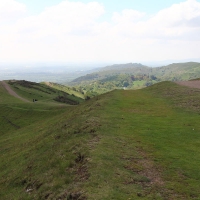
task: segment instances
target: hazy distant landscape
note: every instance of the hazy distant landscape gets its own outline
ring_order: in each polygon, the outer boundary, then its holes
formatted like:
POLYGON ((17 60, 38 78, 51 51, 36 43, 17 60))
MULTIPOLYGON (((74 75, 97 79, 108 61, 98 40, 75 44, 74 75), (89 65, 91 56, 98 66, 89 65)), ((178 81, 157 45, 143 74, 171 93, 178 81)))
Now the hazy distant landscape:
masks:
MULTIPOLYGON (((88 73, 92 72, 93 68, 93 65, 89 64, 78 65, 74 64, 69 64, 49 63, 45 64, 39 63, 33 64, 35 63, 30 63, 24 64, 22 63, 17 65, 15 64, 11 64, 1 63, 0 66, 0 80, 8 80, 12 79, 21 80, 25 80, 37 82, 49 81, 54 82, 60 83, 64 83, 72 81, 74 79, 87 74, 88 73)), ((94 68, 99 66, 99 64, 94 64, 94 68)))
POLYGON ((89 96, 93 96, 104 93, 110 91, 114 89, 138 89, 143 88, 162 81, 177 81, 194 79, 200 77, 200 63, 194 62, 188 62, 186 63, 174 63, 169 65, 158 67, 150 67, 139 63, 117 64, 104 67, 100 67, 92 68, 92 66, 89 66, 83 70, 82 66, 75 66, 72 68, 63 66, 57 67, 50 66, 42 67, 29 68, 23 67, 19 70, 16 70, 16 68, 12 67, 1 69, 0 80, 26 80, 40 83, 41 82, 50 82, 57 83, 68 86, 73 86, 78 90, 85 93, 89 96))
MULTIPOLYGON (((94 72, 104 71, 108 70, 108 66, 122 66, 127 64, 123 63, 125 64, 117 64, 109 63, 111 64, 101 63, 82 63, 84 64, 76 63, 78 64, 73 63, 69 64, 59 63, 21 63, 17 64, 13 63, 0 63, 0 80, 8 80, 12 79, 21 80, 25 80, 37 82, 49 81, 52 82, 63 83, 65 84, 85 75, 90 74, 94 72)), ((166 61, 164 62, 156 62, 152 63, 142 64, 141 65, 150 67, 151 68, 156 68, 166 66, 173 63, 170 61, 166 61), (164 66, 163 63, 167 63, 164 66)), ((176 63, 187 63, 189 62, 185 62, 181 61, 183 62, 173 62, 176 63)), ((123 72, 126 73, 126 70, 123 72)), ((124 67, 123 69, 120 70, 124 70, 124 67)))
POLYGON ((154 84, 163 81, 181 81, 195 79, 200 77, 200 63, 192 62, 186 63, 174 63, 166 66, 158 67, 151 67, 143 65, 139 63, 117 64, 104 67, 95 68, 95 69, 82 70, 74 68, 73 69, 64 67, 57 68, 51 67, 46 67, 41 69, 44 71, 40 72, 41 68, 29 69, 23 69, 18 72, 13 73, 14 69, 6 70, 6 72, 1 75, 6 80, 13 80, 11 79, 20 80, 26 80, 40 83, 41 82, 46 82, 57 83, 62 85, 66 87, 73 87, 75 91, 78 91, 86 96, 92 97, 116 89, 140 89, 154 84))

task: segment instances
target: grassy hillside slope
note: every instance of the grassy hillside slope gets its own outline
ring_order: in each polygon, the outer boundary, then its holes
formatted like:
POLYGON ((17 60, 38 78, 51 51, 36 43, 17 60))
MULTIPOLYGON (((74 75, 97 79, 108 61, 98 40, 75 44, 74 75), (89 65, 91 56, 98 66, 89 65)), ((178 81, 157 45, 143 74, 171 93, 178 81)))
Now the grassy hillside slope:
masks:
POLYGON ((56 83, 48 82, 44 82, 44 84, 48 86, 58 90, 63 91, 71 95, 73 95, 82 99, 85 99, 84 93, 80 92, 82 91, 77 91, 76 88, 72 88, 67 86, 56 83))
POLYGON ((193 62, 190 62, 186 63, 174 63, 167 66, 155 68, 152 68, 152 73, 154 74, 162 80, 176 80, 174 81, 181 80, 188 80, 198 78, 200 77, 200 63, 193 62))
MULTIPOLYGON (((10 129, 0 134, 0 148, 1 152, 0 163, 0 198, 5 199, 102 199, 108 200, 113 199, 182 199, 200 199, 200 175, 199 171, 200 159, 200 126, 199 122, 200 118, 200 90, 180 86, 170 82, 163 82, 142 90, 131 91, 117 90, 94 98, 78 106, 64 107, 60 109, 56 107, 49 110, 46 116, 51 112, 56 112, 53 116, 45 117, 41 120, 32 122, 22 110, 26 110, 26 103, 21 104, 21 116, 26 118, 17 130, 10 129)), ((6 103, 2 97, 7 97, 2 91, 0 98, 1 108, 12 105, 13 110, 18 103, 11 100, 6 103)), ((39 109, 35 103, 36 107, 32 108, 32 113, 36 113, 39 109)), ((17 119, 13 119, 13 123, 18 124, 17 119)))
POLYGON ((11 86, 13 90, 21 96, 30 101, 34 101, 32 100, 35 99, 40 102, 53 102, 57 101, 58 102, 70 104, 74 105, 79 103, 83 101, 81 98, 75 96, 68 93, 64 91, 59 90, 55 88, 50 87, 44 84, 43 84, 22 80, 20 81, 8 81, 9 85, 11 86))

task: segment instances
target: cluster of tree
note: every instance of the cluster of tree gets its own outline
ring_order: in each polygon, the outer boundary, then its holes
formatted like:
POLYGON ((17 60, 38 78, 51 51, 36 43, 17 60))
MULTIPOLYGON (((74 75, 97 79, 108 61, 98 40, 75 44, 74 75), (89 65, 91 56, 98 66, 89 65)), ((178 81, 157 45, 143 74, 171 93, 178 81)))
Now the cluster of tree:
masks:
POLYGON ((86 81, 86 83, 82 82, 82 83, 76 86, 76 90, 77 90, 80 92, 84 93, 85 96, 89 96, 91 97, 110 91, 114 89, 125 89, 123 88, 135 89, 152 85, 154 83, 157 81, 157 77, 156 77, 153 75, 143 74, 139 75, 119 74, 118 75, 110 76, 107 77, 101 80, 95 81, 90 82, 89 85, 86 81))
POLYGON ((122 65, 116 65, 110 66, 103 68, 98 72, 93 73, 79 78, 73 81, 74 88, 83 94, 91 97, 114 89, 121 89, 123 88, 136 89, 149 86, 155 83, 162 81, 173 81, 194 79, 200 77, 200 63, 189 62, 191 63, 179 63, 173 64, 166 66, 153 68, 149 67, 139 64, 135 63, 131 63, 122 65))

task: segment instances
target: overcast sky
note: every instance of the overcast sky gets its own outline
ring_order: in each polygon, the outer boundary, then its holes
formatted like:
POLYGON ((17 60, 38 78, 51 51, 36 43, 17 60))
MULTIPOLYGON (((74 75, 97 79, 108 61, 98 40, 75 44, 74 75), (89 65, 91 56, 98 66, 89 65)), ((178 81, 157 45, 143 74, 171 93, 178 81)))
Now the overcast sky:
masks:
POLYGON ((93 1, 85 0, 0 0, 0 62, 103 62, 136 62, 153 61, 200 58, 200 1, 194 0, 181 1, 177 0, 100 0, 93 1))

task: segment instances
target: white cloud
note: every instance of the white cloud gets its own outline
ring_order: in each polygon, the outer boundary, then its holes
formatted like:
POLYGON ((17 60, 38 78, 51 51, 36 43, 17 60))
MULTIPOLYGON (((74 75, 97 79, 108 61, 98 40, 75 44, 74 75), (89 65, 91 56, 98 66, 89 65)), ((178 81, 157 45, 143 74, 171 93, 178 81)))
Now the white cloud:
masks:
POLYGON ((64 1, 56 6, 48 8, 38 16, 29 17, 19 21, 16 26, 19 32, 30 32, 34 33, 37 32, 38 36, 49 35, 53 34, 57 36, 61 34, 63 35, 75 32, 80 33, 85 31, 89 31, 96 24, 95 20, 104 13, 103 7, 97 3, 92 3, 84 4, 79 2, 73 3, 68 1, 64 1))
MULTIPOLYGON (((97 2, 86 3, 76 2, 72 2, 65 0, 58 5, 47 8, 38 15, 14 19, 10 25, 0 21, 0 60, 53 61, 129 61, 136 61, 161 59, 180 59, 192 57, 199 57, 200 45, 200 3, 194 0, 188 0, 179 4, 175 4, 168 8, 161 10, 153 16, 149 16, 145 13, 129 9, 113 13, 112 22, 100 21, 101 16, 106 12, 105 8, 97 2)), ((0 0, 0 2, 9 2, 3 10, 8 10, 10 21, 14 15, 26 12, 26 6, 13 0, 0 0)), ((0 7, 0 16, 6 15, 0 7)))
MULTIPOLYGON (((189 0, 187 1, 179 4, 175 4, 169 8, 161 11, 153 18, 152 17, 152 21, 154 21, 154 23, 158 23, 162 22, 163 25, 168 27, 172 27, 193 26, 194 24, 193 22, 200 18, 200 3, 194 0, 189 0)), ((200 26, 200 22, 197 24, 195 25, 200 26)))
POLYGON ((14 0, 0 0, 0 21, 3 21, 16 19, 22 16, 24 16, 24 14, 25 14, 27 10, 26 11, 26 7, 25 5, 18 2, 14 0))
POLYGON ((179 4, 175 4, 168 8, 160 11, 152 17, 144 21, 141 20, 137 22, 131 21, 127 24, 127 19, 122 16, 121 19, 117 20, 121 22, 118 25, 118 31, 130 36, 135 37, 144 37, 158 39, 182 39, 179 37, 183 37, 183 39, 192 39, 200 36, 200 34, 197 34, 197 30, 199 33, 200 23, 200 3, 194 0, 189 0, 179 4))
POLYGON ((142 18, 145 14, 145 13, 130 9, 126 9, 121 12, 123 13, 114 12, 112 19, 115 23, 127 23, 134 22, 142 18))

